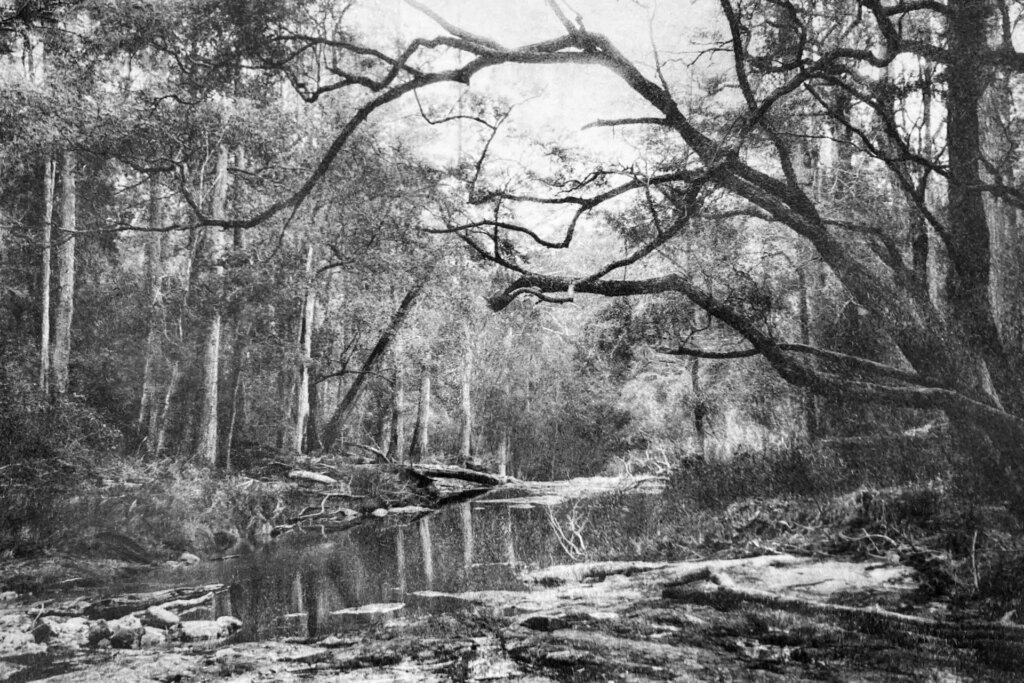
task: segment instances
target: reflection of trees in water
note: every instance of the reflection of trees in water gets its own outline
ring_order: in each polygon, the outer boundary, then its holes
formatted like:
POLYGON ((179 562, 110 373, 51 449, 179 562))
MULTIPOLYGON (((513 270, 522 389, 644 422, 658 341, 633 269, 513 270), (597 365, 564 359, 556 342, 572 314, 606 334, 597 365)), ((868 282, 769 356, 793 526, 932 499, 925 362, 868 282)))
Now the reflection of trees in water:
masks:
POLYGON ((426 582, 426 588, 432 591, 434 584, 433 545, 431 536, 430 517, 424 517, 419 522, 419 532, 423 562, 423 570, 426 582))
POLYGON ((370 524, 331 538, 330 542, 303 546, 301 537, 228 566, 231 574, 221 579, 232 584, 229 603, 220 606, 222 613, 233 611, 245 624, 244 638, 263 638, 290 635, 323 635, 333 627, 330 612, 371 603, 403 601, 406 594, 424 589, 451 592, 485 589, 515 589, 522 586, 518 576, 520 568, 544 566, 582 559, 614 559, 633 554, 637 542, 656 530, 661 508, 660 497, 643 495, 612 495, 551 507, 514 508, 507 505, 473 502, 445 508, 409 524, 370 524))

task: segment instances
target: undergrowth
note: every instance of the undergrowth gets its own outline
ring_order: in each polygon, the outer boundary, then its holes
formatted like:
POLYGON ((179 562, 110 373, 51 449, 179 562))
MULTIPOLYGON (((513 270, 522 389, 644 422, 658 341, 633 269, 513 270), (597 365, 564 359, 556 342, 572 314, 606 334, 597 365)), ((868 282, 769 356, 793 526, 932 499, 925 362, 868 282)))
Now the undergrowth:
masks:
POLYGON ((728 461, 694 461, 672 473, 666 492, 666 521, 662 532, 644 550, 645 555, 668 559, 692 559, 696 557, 732 557, 776 553, 844 555, 872 561, 901 562, 917 569, 922 580, 921 601, 944 599, 956 610, 984 618, 998 618, 1013 612, 1024 621, 1024 580, 1019 569, 1024 565, 1024 529, 1019 518, 1009 513, 1007 505, 978 486, 977 480, 964 474, 970 466, 942 447, 926 449, 860 453, 825 449, 796 449, 759 455, 743 454, 728 461))

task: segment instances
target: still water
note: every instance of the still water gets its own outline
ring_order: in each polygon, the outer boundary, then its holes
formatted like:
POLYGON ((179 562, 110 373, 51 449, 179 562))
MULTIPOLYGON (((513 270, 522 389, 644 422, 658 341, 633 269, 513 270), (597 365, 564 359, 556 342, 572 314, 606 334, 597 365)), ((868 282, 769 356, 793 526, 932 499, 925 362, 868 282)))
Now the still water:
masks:
POLYGON ((614 494, 553 504, 530 503, 505 493, 503 498, 484 497, 442 509, 415 521, 375 520, 345 532, 324 535, 312 532, 290 535, 254 553, 230 561, 202 564, 188 570, 154 576, 149 585, 224 583, 231 588, 218 596, 214 616, 233 614, 245 623, 240 639, 255 640, 293 636, 316 637, 362 627, 386 615, 397 616, 414 611, 451 609, 451 602, 427 598, 422 591, 453 593, 474 590, 523 590, 522 571, 570 562, 636 558, 639 541, 653 533, 659 517, 660 495, 614 494))

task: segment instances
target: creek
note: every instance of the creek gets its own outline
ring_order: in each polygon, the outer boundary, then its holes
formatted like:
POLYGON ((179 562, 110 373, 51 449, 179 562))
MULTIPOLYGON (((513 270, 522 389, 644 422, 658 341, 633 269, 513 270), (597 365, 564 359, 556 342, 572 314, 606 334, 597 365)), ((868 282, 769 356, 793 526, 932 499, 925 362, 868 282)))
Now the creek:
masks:
POLYGON ((655 533, 662 508, 661 496, 641 493, 606 493, 598 496, 568 500, 546 496, 525 497, 506 488, 457 505, 447 506, 415 520, 387 518, 373 519, 348 531, 324 534, 308 531, 289 535, 255 552, 220 562, 205 562, 185 569, 161 569, 117 586, 118 591, 143 591, 222 582, 230 589, 217 595, 213 616, 234 615, 245 624, 237 640, 262 640, 296 637, 316 638, 363 627, 381 620, 458 609, 459 604, 436 595, 487 590, 528 590, 520 577, 524 572, 563 563, 635 558, 641 542, 655 533))

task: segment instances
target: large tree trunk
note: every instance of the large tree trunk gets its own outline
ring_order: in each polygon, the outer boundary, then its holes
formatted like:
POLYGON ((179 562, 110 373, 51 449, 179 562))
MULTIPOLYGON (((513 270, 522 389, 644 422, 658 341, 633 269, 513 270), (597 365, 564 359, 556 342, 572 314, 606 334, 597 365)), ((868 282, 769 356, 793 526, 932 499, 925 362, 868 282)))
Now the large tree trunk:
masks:
POLYGON ((299 361, 297 369, 298 374, 295 398, 295 422, 291 438, 290 449, 296 453, 302 453, 305 434, 310 411, 309 393, 310 389, 310 367, 312 352, 312 339, 315 304, 315 296, 313 288, 313 262, 314 250, 312 245, 307 245, 305 272, 307 281, 303 304, 298 349, 299 361))
POLYGON ((42 269, 40 292, 41 306, 40 359, 39 384, 40 390, 44 396, 48 395, 50 372, 50 301, 54 192, 56 165, 51 155, 47 154, 44 163, 43 194, 42 269))
POLYGON ((367 379, 376 368, 381 358, 385 355, 426 284, 425 279, 412 288, 406 295, 360 369, 331 419, 323 430, 322 439, 325 450, 330 450, 337 441, 352 410, 356 405, 367 379))
MULTIPOLYGON (((200 397, 198 439, 196 450, 197 457, 213 466, 221 465, 218 456, 218 398, 219 360, 221 341, 221 287, 223 275, 223 231, 220 227, 214 226, 207 229, 209 259, 213 267, 213 281, 214 300, 207 324, 202 363, 203 378, 200 397)), ((228 148, 222 144, 218 154, 212 213, 215 219, 224 219, 226 212, 226 202, 228 179, 228 148)))
POLYGON ((410 462, 417 463, 429 457, 429 423, 431 388, 431 378, 429 370, 424 368, 421 373, 419 398, 416 422, 413 433, 409 456, 410 462))
POLYGON ((137 430, 140 435, 146 434, 146 450, 153 455, 157 446, 159 409, 156 402, 157 386, 157 367, 160 361, 163 320, 162 294, 161 290, 163 234, 160 230, 162 226, 162 202, 158 180, 156 176, 150 178, 149 226, 152 231, 147 237, 146 260, 149 315, 145 362, 139 415, 137 422, 137 430))
POLYGON ((69 380, 69 366, 71 347, 71 331, 74 308, 76 225, 76 204, 75 159, 74 153, 64 149, 61 160, 61 233, 57 254, 58 285, 57 302, 51 360, 51 392, 56 397, 62 397, 67 393, 69 380))

